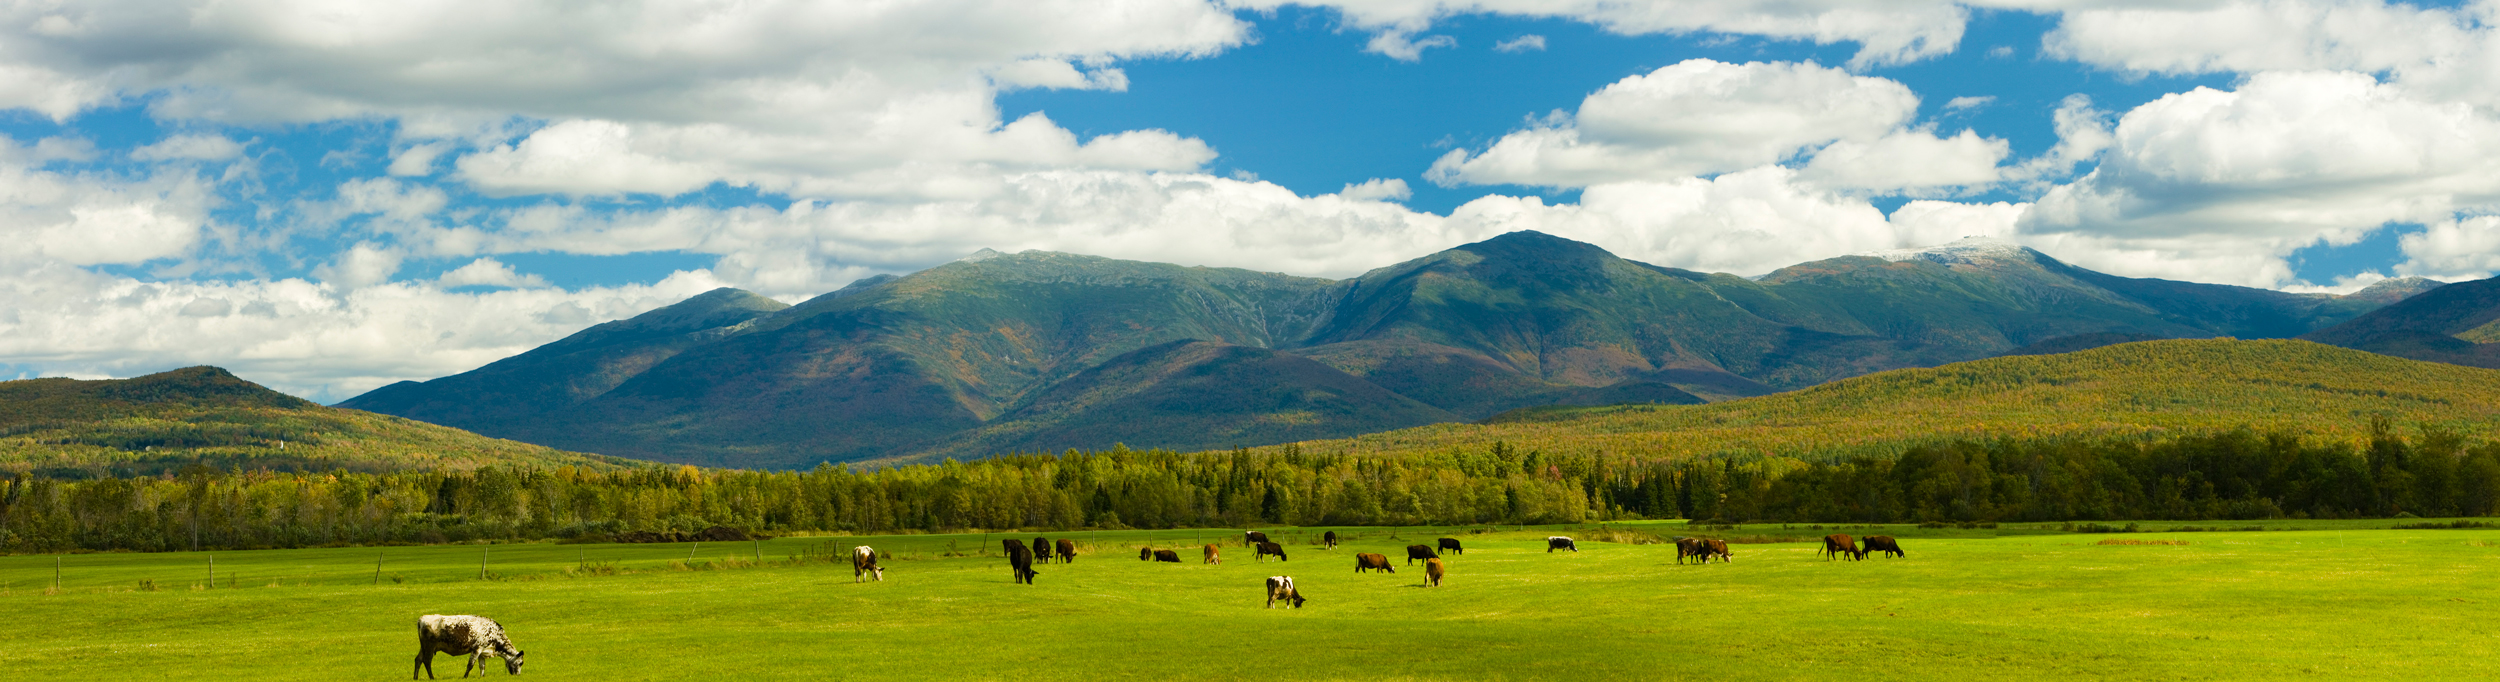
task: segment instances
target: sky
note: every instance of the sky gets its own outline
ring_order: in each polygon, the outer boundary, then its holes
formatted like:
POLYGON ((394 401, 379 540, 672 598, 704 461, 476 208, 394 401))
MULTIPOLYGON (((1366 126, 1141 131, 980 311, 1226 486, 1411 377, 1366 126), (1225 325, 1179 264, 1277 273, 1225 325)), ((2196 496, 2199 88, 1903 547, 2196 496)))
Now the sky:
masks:
POLYGON ((1754 276, 1799 262, 1985 236, 2103 272, 2316 293, 2347 292, 2388 277, 2487 278, 2500 260, 2500 2, 2007 0, 1381 1, 1023 0, 657 2, 231 0, 28 2, 0 5, 0 377, 126 377, 204 363, 315 401, 335 402, 391 382, 456 374, 582 330, 729 285, 796 303, 869 275, 917 271, 981 250, 1046 250, 1339 278, 1523 228, 1580 240, 1645 263, 1754 276))

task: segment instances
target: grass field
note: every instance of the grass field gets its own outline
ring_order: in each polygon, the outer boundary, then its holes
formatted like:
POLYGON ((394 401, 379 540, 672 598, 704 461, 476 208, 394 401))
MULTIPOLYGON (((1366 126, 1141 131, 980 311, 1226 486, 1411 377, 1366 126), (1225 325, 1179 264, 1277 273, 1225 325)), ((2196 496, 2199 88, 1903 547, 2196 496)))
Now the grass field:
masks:
MULTIPOLYGON (((51 590, 55 556, 0 556, 0 672, 37 679, 400 679, 409 672, 415 615, 466 612, 497 617, 529 654, 528 679, 1543 679, 1547 678, 1876 679, 2004 678, 2217 679, 2343 678, 2488 679, 2500 673, 2500 530, 2388 530, 2382 521, 2225 522, 2267 531, 2077 534, 2036 526, 1965 530, 1883 526, 1910 554, 1858 563, 1822 561, 1802 538, 1869 527, 1748 526, 1708 533, 1739 539, 1732 564, 1677 565, 1672 545, 1594 542, 1598 529, 1367 529, 1334 551, 1303 544, 1317 529, 1287 529, 1291 562, 1253 563, 1232 532, 1205 531, 1226 543, 1224 565, 1139 563, 1137 546, 1195 547, 1199 531, 1067 533, 1090 547, 1075 563, 1041 566, 1037 586, 1012 585, 992 534, 783 539, 754 544, 446 546, 217 552, 217 587, 208 589, 207 553, 87 554, 61 557, 61 589, 51 590), (1422 567, 1404 568, 1401 547, 1446 534, 1466 541, 1442 588, 1422 588, 1422 567), (864 542, 895 553, 883 583, 853 584, 847 565, 791 558, 864 542), (1262 609, 1261 579, 1292 574, 1311 601, 1302 611, 1262 609), (1396 575, 1352 573, 1352 553, 1391 554, 1396 575), (1556 532, 1582 537, 1581 553, 1546 553, 1540 538, 1556 532), (2104 545, 2103 540, 2187 543, 2104 545)), ((1668 535, 1689 532, 1671 522, 1614 526, 1668 535)), ((457 676, 462 659, 437 658, 436 672, 457 676)), ((2146 529, 2215 524, 2147 522, 2146 529)))

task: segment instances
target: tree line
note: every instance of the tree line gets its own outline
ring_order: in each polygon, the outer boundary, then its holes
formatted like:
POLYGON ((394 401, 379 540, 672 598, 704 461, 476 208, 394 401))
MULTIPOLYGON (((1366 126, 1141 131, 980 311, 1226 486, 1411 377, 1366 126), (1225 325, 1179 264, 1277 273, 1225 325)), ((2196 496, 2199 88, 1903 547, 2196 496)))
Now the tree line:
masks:
POLYGON ((153 551, 599 537, 626 531, 695 531, 721 524, 753 532, 891 533, 991 529, 1242 527, 1276 525, 1538 524, 1649 518, 1812 522, 2023 521, 2491 515, 2500 504, 2500 447, 2433 430, 2408 438, 2379 421, 2365 444, 2241 430, 2153 439, 2136 437, 1967 440, 1912 447, 1896 456, 1813 461, 1762 453, 1725 453, 1702 458, 1548 454, 1506 445, 1393 455, 1138 451, 1121 448, 862 470, 831 466, 781 472, 662 467, 609 471, 570 467, 497 466, 388 472, 287 473, 196 465, 157 476, 62 479, 20 473, 0 482, 0 551, 23 553, 79 549, 153 551))

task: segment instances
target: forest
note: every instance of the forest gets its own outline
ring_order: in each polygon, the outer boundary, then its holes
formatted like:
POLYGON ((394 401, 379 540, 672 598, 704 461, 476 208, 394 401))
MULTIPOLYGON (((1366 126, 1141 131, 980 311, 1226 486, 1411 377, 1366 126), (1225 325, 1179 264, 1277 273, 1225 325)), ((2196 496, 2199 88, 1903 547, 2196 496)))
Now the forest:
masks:
POLYGON ((1947 522, 2486 516, 2500 509, 2500 446, 2428 427, 2409 437, 2383 419, 2372 421, 2365 443, 2243 429, 2166 437, 2061 437, 1956 441, 1911 447, 1897 456, 1810 461, 1760 453, 1725 453, 1703 457, 1554 455, 1497 442, 1488 447, 1382 456, 1241 451, 1193 454, 1115 449, 861 470, 830 466, 785 473, 658 466, 619 470, 521 465, 387 472, 285 473, 220 469, 203 463, 157 476, 63 480, 21 472, 0 483, 0 552, 25 553, 88 550, 156 551, 544 539, 600 540, 624 531, 693 531, 719 524, 759 533, 879 533, 993 529, 1145 528, 1578 522, 1638 518, 1687 518, 1715 522, 1947 522))

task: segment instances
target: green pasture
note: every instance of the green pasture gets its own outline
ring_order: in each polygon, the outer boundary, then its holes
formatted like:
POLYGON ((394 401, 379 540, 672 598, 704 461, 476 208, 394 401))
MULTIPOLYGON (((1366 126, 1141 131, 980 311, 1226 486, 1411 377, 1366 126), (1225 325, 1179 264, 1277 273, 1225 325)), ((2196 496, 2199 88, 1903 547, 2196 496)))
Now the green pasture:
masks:
MULTIPOLYGON (((2500 529, 2391 530, 2381 521, 2138 523, 2140 529, 2261 526, 2266 530, 2068 534, 2052 523, 1976 528, 1753 526, 1701 531, 1676 522, 1564 528, 1339 529, 1353 538, 1334 551, 1313 547, 1319 529, 1269 530, 1289 543, 1290 562, 1253 562, 1233 531, 1012 533, 1076 539, 1088 548, 1074 563, 1042 565, 1036 586, 1012 585, 993 534, 783 538, 758 543, 469 545, 215 552, 216 587, 209 587, 209 553, 75 554, 57 557, 0 556, 0 674, 38 679, 404 679, 414 652, 413 618, 424 613, 472 613, 498 618, 528 654, 527 679, 1660 679, 1950 679, 1954 678, 2247 679, 2322 678, 2491 679, 2500 667, 2500 529), (1901 538, 1907 558, 1824 561, 1803 538, 1872 532, 1901 538), (1736 540, 1733 563, 1677 565, 1671 544, 1624 544, 1644 532, 1725 536, 1736 540), (1422 567, 1406 568, 1401 547, 1446 535, 1466 542, 1441 588, 1423 588, 1422 567), (855 584, 839 553, 858 543, 893 552, 884 583, 855 584), (1300 611, 1262 609, 1262 579, 1292 574, 1311 602, 1300 611), (1354 574, 1354 552, 1390 554, 1397 574, 1354 574), (1180 565, 1138 562, 1144 545, 1185 549, 1180 565), (1582 537, 1580 553, 1546 553, 1541 538, 1555 532, 1582 537), (1226 562, 1202 566, 1195 545, 1221 543, 1226 562), (2105 540, 2188 544, 2104 545, 2105 540)), ((442 657, 436 673, 458 677, 464 659, 442 657)))

